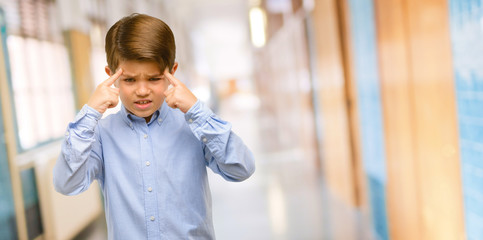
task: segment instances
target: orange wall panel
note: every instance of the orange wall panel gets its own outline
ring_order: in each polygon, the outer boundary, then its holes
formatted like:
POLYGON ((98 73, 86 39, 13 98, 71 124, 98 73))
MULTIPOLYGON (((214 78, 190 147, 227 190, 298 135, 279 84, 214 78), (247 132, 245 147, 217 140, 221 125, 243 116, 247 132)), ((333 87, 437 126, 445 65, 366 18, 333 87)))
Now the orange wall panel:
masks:
POLYGON ((389 234, 392 239, 419 239, 420 233, 420 208, 418 200, 418 179, 416 164, 414 144, 415 138, 413 115, 411 80, 409 57, 409 51, 404 2, 400 0, 375 0, 374 4, 376 15, 377 38, 378 44, 380 77, 381 83, 381 95, 385 129, 385 133, 387 177, 387 207, 389 227, 389 234))
POLYGON ((415 128, 417 136, 416 152, 417 166, 419 178, 420 195, 422 218, 422 239, 462 239, 464 235, 462 196, 460 169, 460 161, 457 153, 458 145, 458 138, 452 61, 449 28, 449 14, 446 0, 407 0, 408 22, 412 76, 415 120, 415 128))
POLYGON ((69 30, 64 33, 64 37, 68 46, 71 60, 71 67, 73 75, 74 80, 74 84, 76 92, 76 109, 81 109, 83 105, 87 103, 95 87, 92 78, 90 70, 90 54, 91 46, 90 39, 89 35, 83 33, 75 30, 69 30))
POLYGON ((347 1, 337 1, 337 10, 339 15, 340 37, 342 47, 343 63, 346 89, 345 88, 349 126, 348 127, 351 144, 351 154, 353 171, 355 182, 355 191, 356 205, 360 207, 363 212, 367 213, 369 209, 368 200, 367 185, 366 181, 367 177, 363 167, 361 139, 360 135, 361 131, 359 127, 360 122, 359 115, 359 104, 357 100, 357 85, 354 74, 354 54, 352 50, 352 35, 350 21, 351 23, 349 6, 347 1))
POLYGON ((321 123, 323 128, 322 141, 323 172, 328 183, 329 188, 341 199, 346 203, 352 205, 356 204, 353 166, 351 156, 349 125, 347 112, 344 73, 339 30, 336 1, 334 0, 320 0, 315 2, 315 7, 312 13, 315 29, 314 29, 317 53, 316 52, 317 59, 318 87, 319 105, 323 118, 321 123))
POLYGON ((457 152, 458 146, 458 137, 450 39, 447 0, 375 0, 382 95, 384 114, 388 179, 387 192, 390 239, 464 239, 464 233, 460 162, 457 152))

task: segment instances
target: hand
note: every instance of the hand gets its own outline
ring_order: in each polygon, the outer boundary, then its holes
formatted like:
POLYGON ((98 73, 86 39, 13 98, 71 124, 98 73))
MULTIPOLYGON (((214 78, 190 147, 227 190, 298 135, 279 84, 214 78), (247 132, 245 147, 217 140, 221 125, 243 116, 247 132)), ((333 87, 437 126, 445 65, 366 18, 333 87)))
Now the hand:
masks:
POLYGON ((92 96, 90 98, 87 105, 93 108, 102 114, 109 108, 113 108, 118 105, 119 97, 119 88, 111 87, 114 83, 121 75, 123 71, 120 68, 116 73, 112 75, 106 80, 98 85, 92 96))
POLYGON ((197 101, 196 97, 182 82, 177 79, 166 69, 164 75, 169 81, 173 87, 164 92, 165 100, 169 107, 174 108, 178 108, 185 114, 197 101))

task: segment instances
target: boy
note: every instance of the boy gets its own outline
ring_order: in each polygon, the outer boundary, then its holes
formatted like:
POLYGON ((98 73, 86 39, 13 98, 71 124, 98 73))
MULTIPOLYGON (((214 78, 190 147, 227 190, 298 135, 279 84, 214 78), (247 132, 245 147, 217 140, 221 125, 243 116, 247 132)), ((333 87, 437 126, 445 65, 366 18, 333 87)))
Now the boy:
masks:
POLYGON ((174 37, 169 27, 159 19, 141 14, 134 14, 120 20, 111 27, 106 36, 106 51, 108 66, 104 69, 110 77, 98 86, 87 103, 68 126, 60 155, 54 170, 54 184, 57 191, 66 195, 74 195, 85 191, 93 180, 97 180, 103 192, 109 239, 215 239, 212 221, 211 198, 207 177, 206 165, 228 181, 242 181, 251 176, 255 168, 252 154, 239 137, 232 132, 230 124, 220 119, 201 103, 184 84, 173 76, 179 66, 175 61, 175 46, 174 37), (118 96, 122 103, 120 111, 101 120, 102 113, 118 104, 118 96))

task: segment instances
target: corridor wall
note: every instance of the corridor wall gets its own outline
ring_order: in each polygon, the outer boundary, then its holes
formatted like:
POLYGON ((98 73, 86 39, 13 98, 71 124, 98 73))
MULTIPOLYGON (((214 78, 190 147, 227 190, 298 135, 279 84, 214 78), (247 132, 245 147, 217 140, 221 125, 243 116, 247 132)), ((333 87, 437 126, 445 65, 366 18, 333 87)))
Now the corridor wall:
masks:
POLYGON ((381 90, 385 129, 385 140, 387 159, 387 196, 388 220, 390 224, 390 236, 395 239, 416 239, 420 237, 420 209, 418 191, 418 181, 415 155, 416 147, 414 143, 416 137, 413 128, 413 111, 411 97, 411 81, 409 69, 409 53, 407 40, 408 34, 406 27, 406 13, 403 1, 380 1, 376 0, 375 4, 378 43, 379 63, 381 83, 381 90))
POLYGON ((349 0, 348 16, 350 19, 351 32, 350 47, 353 57, 354 79, 356 87, 359 118, 359 133, 361 145, 361 153, 365 175, 367 179, 367 194, 370 207, 373 231, 377 239, 388 239, 388 233, 386 211, 386 174, 384 132, 384 127, 382 113, 378 60, 375 20, 373 2, 372 0, 349 0))
POLYGON ((334 194, 338 198, 347 205, 354 206, 358 204, 356 185, 356 177, 352 155, 353 151, 351 145, 350 118, 347 103, 346 81, 344 73, 344 58, 342 50, 343 46, 341 41, 339 16, 337 10, 337 2, 334 0, 321 0, 316 2, 312 14, 315 28, 314 33, 316 53, 315 54, 316 62, 315 67, 317 71, 317 83, 315 91, 318 96, 318 107, 322 117, 320 123, 322 131, 320 134, 323 139, 319 148, 322 149, 322 172, 329 188, 334 194))
POLYGON ((391 239, 464 239, 462 212, 462 200, 459 157, 457 153, 458 141, 453 75, 451 64, 451 50, 447 2, 443 0, 375 0, 380 74, 381 78, 381 92, 384 118, 387 165, 387 204, 389 235, 391 239))
POLYGON ((18 238, 16 228, 16 220, 12 188, 9 167, 7 153, 5 134, 3 121, 1 99, 0 100, 0 231, 3 239, 14 239, 18 238))
POLYGON ((322 152, 321 160, 322 175, 329 194, 338 203, 330 203, 338 206, 329 206, 325 218, 330 218, 330 224, 324 227, 332 239, 355 239, 365 234, 361 231, 360 222, 354 220, 353 216, 336 211, 342 209, 344 213, 350 212, 357 213, 358 219, 366 223, 368 216, 368 209, 366 177, 362 166, 359 115, 356 87, 353 75, 353 55, 349 50, 351 34, 348 13, 349 6, 346 1, 326 0, 315 1, 315 5, 311 13, 314 29, 314 46, 316 50, 313 55, 315 77, 314 92, 316 93, 318 102, 315 111, 320 113, 320 119, 317 123, 321 130, 320 135, 322 140, 319 148, 322 152))
POLYGON ((357 198, 365 195, 371 213, 373 234, 378 239, 465 239, 463 216, 458 130, 452 63, 448 5, 446 0, 408 0, 338 1, 320 0, 315 2, 313 13, 316 30, 317 64, 319 91, 323 131, 322 140, 324 176, 330 189, 345 202, 364 212, 365 205, 357 198), (362 158, 366 188, 361 188, 357 158, 362 158), (351 83, 356 93, 354 99, 351 93, 351 83), (355 121, 355 127, 350 124, 355 121))
POLYGON ((459 132, 462 184, 463 188, 465 232, 468 240, 483 239, 483 192, 482 188, 483 178, 483 164, 482 160, 483 146, 483 110, 482 106, 483 100, 483 30, 481 27, 481 20, 483 17, 483 7, 482 1, 468 0, 457 1, 455 0, 450 0, 449 4, 454 75, 456 90, 457 110, 459 132))

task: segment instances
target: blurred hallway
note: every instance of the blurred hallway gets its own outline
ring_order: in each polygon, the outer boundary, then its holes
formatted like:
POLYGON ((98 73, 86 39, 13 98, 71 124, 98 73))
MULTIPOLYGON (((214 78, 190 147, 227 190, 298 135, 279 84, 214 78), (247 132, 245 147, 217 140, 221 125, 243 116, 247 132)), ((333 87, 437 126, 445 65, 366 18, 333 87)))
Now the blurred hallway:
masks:
MULTIPOLYGON (((255 96, 247 94, 238 94, 221 103, 219 114, 226 120, 232 123, 235 131, 254 152, 257 163, 257 169, 254 175, 246 181, 239 183, 227 182, 217 175, 209 171, 209 178, 213 201, 213 215, 216 235, 217 239, 246 240, 259 240, 274 239, 281 240, 302 239, 306 240, 327 239, 339 239, 372 240, 367 216, 363 216, 359 211, 343 204, 327 190, 314 162, 306 158, 302 149, 295 148, 291 149, 280 148, 269 152, 260 148, 261 139, 258 128, 263 126, 258 121, 258 109, 243 103, 250 102, 256 104, 255 96)), ((106 239, 105 221, 102 217, 75 238, 79 240, 83 239, 96 240, 106 239)))
MULTIPOLYGON (((172 28, 176 43, 177 77, 202 101, 223 119, 232 123, 234 132, 239 135, 254 153, 257 169, 252 177, 241 183, 227 182, 208 170, 212 195, 214 224, 217 239, 244 240, 286 239, 361 240, 417 239, 426 240, 483 239, 483 59, 483 0, 130 0, 0 0, 0 226, 0 240, 51 240, 80 239, 99 240, 107 238, 102 195, 95 181, 87 191, 75 196, 64 196, 55 191, 52 184, 52 169, 59 154, 66 127, 90 97, 96 86, 106 79, 104 40, 107 30, 119 19, 133 13, 145 13, 162 19, 172 28)), ((106 112, 104 116, 119 110, 119 106, 106 112)))
POLYGON ((303 149, 297 148, 286 149, 280 148, 274 151, 266 151, 262 146, 262 141, 275 140, 273 135, 261 138, 260 129, 269 127, 261 124, 256 102, 250 99, 257 98, 253 95, 236 94, 221 104, 220 114, 233 124, 235 132, 242 137, 248 146, 253 150, 256 157, 257 165, 256 173, 246 182, 231 184, 222 180, 219 176, 211 174, 210 180, 213 196, 215 230, 219 239, 322 239, 323 227, 322 220, 323 216, 321 207, 322 199, 321 182, 313 161, 304 157, 303 149), (255 107, 248 104, 237 107, 232 105, 249 102, 255 103, 255 107))

